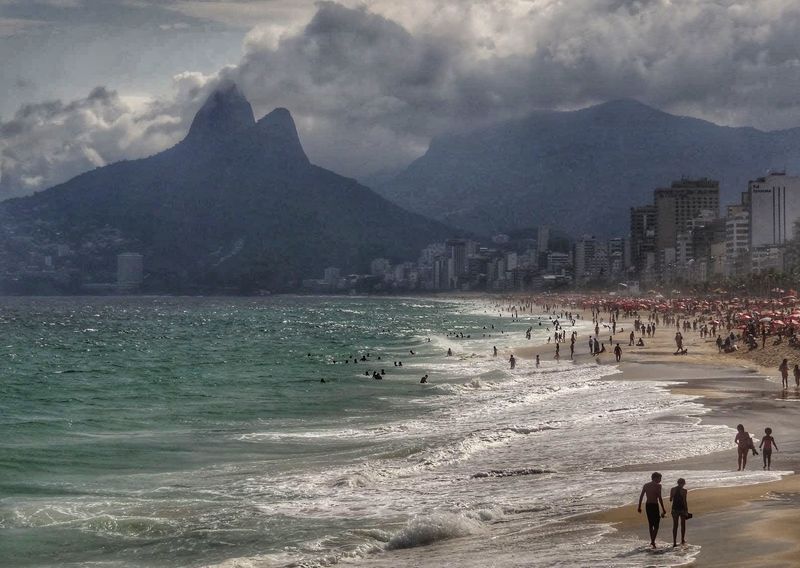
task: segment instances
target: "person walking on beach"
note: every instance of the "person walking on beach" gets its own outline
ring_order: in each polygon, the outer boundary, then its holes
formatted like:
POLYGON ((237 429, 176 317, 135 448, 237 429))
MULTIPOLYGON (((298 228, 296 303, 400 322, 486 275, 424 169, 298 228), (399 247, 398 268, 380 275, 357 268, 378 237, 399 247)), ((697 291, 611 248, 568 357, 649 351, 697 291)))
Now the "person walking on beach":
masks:
POLYGON ((779 366, 779 370, 781 374, 782 382, 782 386, 784 390, 788 389, 788 376, 789 370, 788 359, 784 358, 782 362, 779 366))
POLYGON ((669 498, 672 503, 671 512, 673 519, 673 547, 677 547, 677 534, 679 522, 681 530, 681 545, 686 545, 685 541, 686 521, 688 517, 688 504, 687 497, 688 491, 684 488, 685 482, 685 478, 678 478, 676 486, 671 489, 669 498))
POLYGON ((540 366, 540 355, 538 354, 536 355, 535 364, 536 368, 539 368, 540 366))
POLYGON ((615 359, 616 357, 616 362, 620 362, 621 358, 622 351, 619 343, 617 343, 614 349, 615 359))
POLYGON ((560 344, 558 343, 556 343, 555 356, 555 360, 558 361, 560 360, 560 344))
POLYGON ((764 465, 763 469, 770 470, 771 468, 771 458, 773 446, 776 452, 778 449, 777 445, 772 435, 772 429, 768 427, 765 430, 765 435, 761 440, 759 446, 762 450, 763 461, 764 465))
POLYGON ((738 454, 738 459, 737 461, 738 467, 737 471, 741 471, 745 469, 747 461, 748 454, 751 450, 756 453, 752 439, 749 433, 744 428, 743 424, 737 424, 737 434, 735 437, 735 442, 737 446, 738 454))
POLYGON ((651 481, 643 485, 640 495, 638 505, 638 513, 642 513, 642 500, 646 495, 646 500, 645 507, 651 544, 651 548, 656 548, 656 539, 660 523, 660 519, 666 516, 666 512, 661 494, 661 483, 662 475, 658 472, 654 472, 651 476, 651 481), (661 508, 661 513, 659 513, 659 504, 661 508))
POLYGON ((635 331, 631 331, 629 337, 629 346, 634 346, 635 337, 634 332, 635 331))
POLYGON ((516 360, 513 354, 511 354, 509 359, 510 367, 511 369, 515 369, 516 361, 516 360))

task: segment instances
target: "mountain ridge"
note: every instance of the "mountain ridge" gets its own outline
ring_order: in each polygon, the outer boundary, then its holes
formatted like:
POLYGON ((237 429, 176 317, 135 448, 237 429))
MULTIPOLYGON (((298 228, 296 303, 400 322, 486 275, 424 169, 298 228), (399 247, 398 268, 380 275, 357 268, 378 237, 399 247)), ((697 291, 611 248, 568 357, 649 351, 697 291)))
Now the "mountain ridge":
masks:
POLYGON ((570 111, 537 111, 525 117, 467 131, 436 137, 426 153, 393 177, 374 186, 377 192, 402 206, 425 214, 453 226, 471 229, 486 234, 542 224, 558 225, 573 234, 595 233, 599 236, 625 235, 628 231, 629 207, 652 202, 652 190, 684 177, 710 177, 721 180, 722 203, 737 202, 739 192, 746 190, 747 181, 770 169, 800 169, 800 128, 767 132, 749 127, 724 127, 698 118, 675 116, 628 98, 570 111))
POLYGON ((273 290, 295 289, 303 278, 320 277, 324 268, 335 265, 345 272, 366 272, 372 258, 383 256, 395 261, 415 259, 423 246, 451 235, 451 228, 400 208, 355 181, 311 164, 303 149, 290 111, 279 107, 251 124, 252 108, 234 85, 212 93, 198 112, 186 137, 173 147, 147 158, 119 162, 87 172, 34 195, 0 202, 0 212, 7 238, 0 241, 22 247, 22 235, 42 251, 62 244, 75 254, 76 271, 92 275, 93 281, 113 280, 116 253, 134 251, 144 254, 148 290, 164 291, 267 288, 273 290))

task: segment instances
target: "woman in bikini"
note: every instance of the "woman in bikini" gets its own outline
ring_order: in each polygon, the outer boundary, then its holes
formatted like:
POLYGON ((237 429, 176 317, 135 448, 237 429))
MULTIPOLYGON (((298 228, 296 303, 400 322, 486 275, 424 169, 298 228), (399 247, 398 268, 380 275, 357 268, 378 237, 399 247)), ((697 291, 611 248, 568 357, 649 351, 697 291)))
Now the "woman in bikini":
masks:
POLYGON ((738 450, 738 471, 744 470, 746 466, 748 453, 750 450, 754 448, 752 439, 749 433, 746 432, 742 424, 737 424, 737 433, 735 440, 738 450))

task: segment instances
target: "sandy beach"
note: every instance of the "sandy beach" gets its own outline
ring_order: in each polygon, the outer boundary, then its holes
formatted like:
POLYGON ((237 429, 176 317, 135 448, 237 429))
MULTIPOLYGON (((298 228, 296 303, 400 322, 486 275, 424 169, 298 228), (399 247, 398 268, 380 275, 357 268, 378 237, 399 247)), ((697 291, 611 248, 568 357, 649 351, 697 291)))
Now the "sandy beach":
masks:
MULTIPOLYGON (((621 363, 616 363, 611 349, 595 357, 598 365, 616 364, 622 372, 611 379, 629 381, 670 381, 676 383, 669 388, 674 394, 692 396, 711 411, 702 418, 703 423, 731 427, 731 450, 669 462, 644 464, 624 468, 625 471, 642 471, 642 483, 648 482, 652 471, 676 472, 687 479, 689 509, 695 517, 687 522, 687 544, 701 547, 693 566, 800 566, 800 475, 786 475, 780 481, 735 487, 692 488, 692 470, 736 470, 737 453, 733 441, 736 424, 742 423, 756 440, 760 440, 765 427, 771 427, 780 451, 772 454, 772 470, 795 473, 800 467, 800 394, 793 384, 787 392, 781 389, 777 366, 785 356, 792 365, 800 360, 800 352, 792 359, 792 351, 785 344, 752 351, 729 354, 720 353, 712 339, 702 339, 696 331, 682 331, 687 355, 674 355, 676 327, 660 325, 654 337, 645 340, 646 347, 628 347, 628 336, 633 326, 632 320, 619 320, 614 344, 619 342, 623 350, 621 363)), ((586 516, 579 519, 613 523, 619 536, 639 538, 645 548, 648 542, 646 520, 636 509, 640 487, 631 487, 631 500, 628 505, 586 516)), ((539 354, 542 360, 553 360, 555 346, 551 343, 519 349, 518 356, 529 359, 539 354)), ((672 520, 669 514, 661 523, 658 542, 660 548, 672 547, 672 520)), ((587 337, 578 336, 575 361, 584 363, 593 358, 588 352, 587 337)), ((669 490, 675 481, 665 475, 663 495, 669 513, 669 490)), ((763 466, 760 456, 751 456, 746 468, 761 470, 763 466)), ((562 361, 569 353, 569 343, 561 346, 562 361)), ((609 333, 607 329, 599 334, 608 345, 609 333)), ((661 445, 669 440, 655 440, 661 445)), ((592 319, 589 311, 583 316, 592 319)))

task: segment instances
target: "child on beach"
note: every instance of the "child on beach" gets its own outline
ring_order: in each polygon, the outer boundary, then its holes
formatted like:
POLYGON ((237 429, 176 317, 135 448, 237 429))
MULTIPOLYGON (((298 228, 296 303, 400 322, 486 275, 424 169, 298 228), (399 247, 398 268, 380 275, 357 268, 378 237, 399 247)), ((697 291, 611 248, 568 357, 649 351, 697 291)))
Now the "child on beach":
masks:
POLYGON ((768 427, 765 430, 765 435, 761 440, 759 446, 762 450, 763 461, 764 465, 763 469, 770 470, 771 468, 771 457, 773 446, 776 452, 778 449, 777 445, 772 435, 772 429, 768 427))

